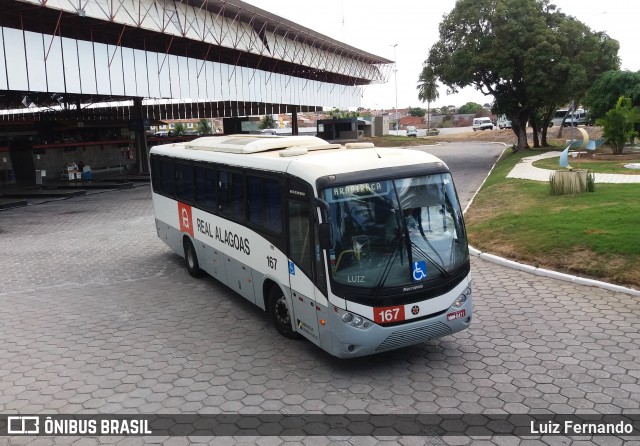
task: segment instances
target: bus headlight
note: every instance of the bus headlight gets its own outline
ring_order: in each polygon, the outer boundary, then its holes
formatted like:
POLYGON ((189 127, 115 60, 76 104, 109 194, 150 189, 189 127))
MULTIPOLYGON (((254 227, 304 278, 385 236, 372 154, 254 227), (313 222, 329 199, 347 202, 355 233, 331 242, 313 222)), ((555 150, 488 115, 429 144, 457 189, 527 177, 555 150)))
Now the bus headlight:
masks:
POLYGON ((458 298, 454 301, 453 306, 453 307, 460 308, 468 299, 471 295, 471 287, 467 287, 458 298))
POLYGON ((334 310, 338 315, 343 322, 348 325, 357 328, 362 329, 366 329, 372 325, 371 321, 363 317, 341 309, 335 306, 334 305, 334 310))

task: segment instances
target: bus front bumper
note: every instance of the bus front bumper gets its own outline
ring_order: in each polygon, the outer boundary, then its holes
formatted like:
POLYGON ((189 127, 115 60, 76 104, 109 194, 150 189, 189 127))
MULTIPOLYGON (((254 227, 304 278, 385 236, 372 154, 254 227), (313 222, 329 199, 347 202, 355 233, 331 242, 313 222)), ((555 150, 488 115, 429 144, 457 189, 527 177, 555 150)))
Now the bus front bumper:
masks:
POLYGON ((383 352, 400 348, 449 335, 467 329, 472 319, 472 299, 470 295, 466 302, 460 307, 451 307, 443 313, 433 317, 429 317, 413 322, 408 322, 391 326, 382 326, 374 323, 365 329, 357 328, 345 324, 335 312, 329 310, 332 330, 332 340, 331 353, 339 358, 359 357, 383 352))

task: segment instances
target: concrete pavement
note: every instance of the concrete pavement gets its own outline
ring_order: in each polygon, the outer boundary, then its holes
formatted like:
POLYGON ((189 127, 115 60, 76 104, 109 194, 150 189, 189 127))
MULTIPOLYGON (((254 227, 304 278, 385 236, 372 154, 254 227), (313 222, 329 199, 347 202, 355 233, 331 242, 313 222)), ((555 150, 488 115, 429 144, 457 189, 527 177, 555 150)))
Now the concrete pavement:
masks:
MULTIPOLYGON (((386 354, 349 361, 332 358, 308 342, 288 340, 279 336, 264 313, 211 278, 191 279, 179 258, 155 236, 149 189, 138 188, 0 212, 3 287, 0 296, 3 323, 0 327, 0 410, 4 413, 223 413, 546 413, 637 413, 640 409, 639 298, 625 294, 563 282, 473 258, 475 319, 468 331, 386 354)), ((403 437, 242 437, 149 438, 144 441, 186 445, 191 442, 323 445, 414 444, 473 444, 474 438, 447 436, 439 438, 403 437)), ((140 444, 140 439, 116 437, 76 438, 40 438, 37 444, 99 444, 140 444)), ((491 444, 547 444, 547 439, 485 438, 491 444)), ((593 438, 597 442, 621 445, 622 439, 593 438)), ((13 437, 11 443, 24 443, 25 437, 13 437)))
MULTIPOLYGON (((543 159, 559 157, 561 152, 557 151, 553 151, 542 154, 523 158, 508 174, 507 178, 525 179, 530 180, 548 182, 551 174, 553 170, 544 169, 533 166, 533 162, 543 159)), ((595 183, 615 183, 619 184, 640 183, 640 175, 609 174, 594 173, 595 183)), ((570 157, 569 162, 575 165, 578 161, 570 157)))

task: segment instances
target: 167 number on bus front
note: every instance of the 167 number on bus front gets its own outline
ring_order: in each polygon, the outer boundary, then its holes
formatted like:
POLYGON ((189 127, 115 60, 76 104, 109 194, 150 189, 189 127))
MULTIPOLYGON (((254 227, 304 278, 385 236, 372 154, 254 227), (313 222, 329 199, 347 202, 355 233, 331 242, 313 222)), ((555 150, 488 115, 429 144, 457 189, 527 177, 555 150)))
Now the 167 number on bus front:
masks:
POLYGON ((387 323, 405 320, 404 306, 395 306, 391 307, 380 307, 374 309, 374 322, 379 323, 387 323))

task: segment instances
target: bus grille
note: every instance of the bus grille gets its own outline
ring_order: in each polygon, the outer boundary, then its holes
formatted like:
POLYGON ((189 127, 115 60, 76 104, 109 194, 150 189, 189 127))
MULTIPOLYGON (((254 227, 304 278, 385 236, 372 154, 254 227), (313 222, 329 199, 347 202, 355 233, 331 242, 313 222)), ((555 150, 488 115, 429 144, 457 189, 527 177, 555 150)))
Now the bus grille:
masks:
POLYGON ((384 340, 375 350, 378 351, 396 348, 417 343, 425 340, 442 337, 451 333, 449 326, 442 322, 436 322, 436 323, 415 328, 395 331, 384 340))

